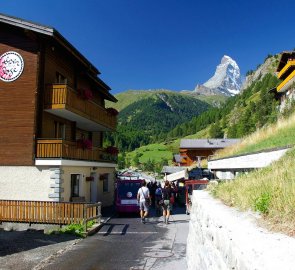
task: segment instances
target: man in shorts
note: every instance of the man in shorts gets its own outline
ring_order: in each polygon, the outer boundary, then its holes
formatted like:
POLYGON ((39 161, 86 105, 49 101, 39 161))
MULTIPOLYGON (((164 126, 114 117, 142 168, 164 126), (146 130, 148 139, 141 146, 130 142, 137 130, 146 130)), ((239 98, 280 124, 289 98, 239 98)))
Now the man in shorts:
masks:
POLYGON ((145 219, 147 218, 150 204, 151 199, 149 190, 146 186, 146 182, 147 181, 143 180, 141 189, 140 187, 137 194, 137 199, 139 204, 140 210, 140 215, 142 224, 143 223, 145 223, 145 219))

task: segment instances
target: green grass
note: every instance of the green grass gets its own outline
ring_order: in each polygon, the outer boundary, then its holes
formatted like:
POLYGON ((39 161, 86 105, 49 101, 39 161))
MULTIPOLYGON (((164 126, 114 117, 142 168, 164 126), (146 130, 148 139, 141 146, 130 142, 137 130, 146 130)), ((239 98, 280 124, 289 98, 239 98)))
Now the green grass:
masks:
MULTIPOLYGON (((267 225, 270 229, 283 232, 291 236, 295 236, 295 147, 292 147, 284 157, 267 167, 239 176, 233 181, 223 182, 211 190, 212 194, 222 200, 226 205, 238 207, 243 210, 251 209, 262 214, 267 225)), ((277 123, 266 128, 258 131, 245 138, 241 143, 219 152, 215 157, 224 157, 238 154, 255 152, 260 150, 291 145, 295 145, 295 113, 287 119, 280 119, 277 123)))
MULTIPOLYGON (((137 153, 138 153, 142 156, 138 159, 142 163, 146 163, 149 159, 158 162, 164 159, 167 159, 170 164, 172 163, 173 155, 179 153, 180 141, 182 139, 175 139, 177 140, 172 140, 168 142, 155 144, 150 144, 146 146, 143 146, 129 153, 127 153, 127 157, 132 161, 137 153)), ((205 129, 193 135, 190 135, 183 138, 190 139, 207 138, 208 136, 208 129, 205 129)))
POLYGON ((234 206, 244 210, 250 209, 259 212, 263 215, 267 225, 270 229, 283 232, 294 237, 295 233, 295 166, 295 148, 291 148, 282 159, 274 163, 270 166, 259 170, 254 171, 246 175, 242 175, 238 177, 233 181, 225 182, 216 186, 212 192, 215 196, 219 198, 226 204, 230 206, 234 206))
POLYGON ((286 146, 295 145, 295 113, 287 119, 279 119, 277 123, 269 126, 258 131, 244 138, 240 143, 216 152, 214 156, 216 158, 220 158, 235 155, 249 153, 278 147, 282 147, 286 146))
POLYGON ((154 160, 155 162, 159 162, 164 159, 171 160, 172 160, 173 156, 172 151, 169 150, 169 147, 163 144, 152 144, 138 148, 135 150, 127 154, 127 157, 132 161, 138 152, 141 155, 139 159, 140 163, 146 163, 150 158, 150 160, 154 160))
POLYGON ((118 101, 117 103, 106 101, 106 107, 111 107, 115 108, 119 111, 120 111, 129 105, 133 103, 142 99, 149 98, 147 97, 153 96, 153 93, 150 91, 130 90, 129 91, 123 92, 115 95, 118 101))

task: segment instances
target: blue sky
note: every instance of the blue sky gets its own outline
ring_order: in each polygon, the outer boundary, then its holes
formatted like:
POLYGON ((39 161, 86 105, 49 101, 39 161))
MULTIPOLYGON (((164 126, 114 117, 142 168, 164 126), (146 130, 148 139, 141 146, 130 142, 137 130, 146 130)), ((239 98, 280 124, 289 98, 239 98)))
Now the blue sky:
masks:
POLYGON ((295 1, 251 0, 246 1, 236 0, 211 0, 206 1, 190 0, 90 0, 79 1, 73 0, 52 0, 48 1, 30 0, 3 0, 1 4, 0 12, 6 14, 54 27, 92 63, 102 72, 100 76, 112 89, 111 93, 115 94, 130 89, 155 89, 162 88, 174 90, 193 90, 196 84, 203 83, 212 76, 223 55, 228 55, 235 59, 240 67, 242 74, 262 63, 267 55, 295 48, 295 18, 294 14, 295 6, 295 1))

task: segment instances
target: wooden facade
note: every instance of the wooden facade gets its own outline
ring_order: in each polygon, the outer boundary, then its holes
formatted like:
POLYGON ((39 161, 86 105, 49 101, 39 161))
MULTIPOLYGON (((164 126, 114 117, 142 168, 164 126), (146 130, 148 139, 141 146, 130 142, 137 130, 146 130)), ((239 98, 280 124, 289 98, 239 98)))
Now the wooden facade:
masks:
POLYGON ((38 78, 38 44, 22 31, 9 27, 5 27, 1 24, 0 47, 0 54, 9 51, 17 51, 25 60, 25 66, 22 74, 17 80, 8 83, 0 80, 0 165, 32 165, 34 154, 34 139, 36 127, 36 101, 38 78))
POLYGON ((202 159, 207 159, 209 156, 214 154, 214 152, 218 149, 180 149, 180 156, 182 157, 182 161, 181 166, 191 166, 193 163, 198 161, 198 157, 200 157, 202 159))
MULTIPOLYGON (((0 55, 12 51, 20 54, 24 62, 24 68, 22 73, 16 80, 9 82, 0 80, 0 166, 29 166, 35 164, 35 158, 43 158, 44 153, 41 149, 41 141, 52 141, 53 148, 57 140, 63 141, 58 144, 62 152, 55 157, 64 158, 64 150, 68 145, 72 152, 67 157, 80 160, 103 160, 101 152, 103 133, 107 131, 114 131, 116 127, 116 116, 108 114, 105 108, 105 99, 115 102, 116 100, 109 92, 110 88, 98 78, 99 71, 94 67, 53 28, 42 28, 38 25, 21 21, 16 23, 17 19, 1 16, 0 21, 0 55), (94 147, 91 153, 78 154, 79 150, 76 145, 77 141, 82 137, 91 141, 94 147), (81 92, 87 90, 90 95, 82 97, 81 92)), ((51 158, 52 153, 44 157, 51 158)))
POLYGON ((239 142, 239 139, 182 139, 180 142, 180 149, 179 149, 181 160, 181 166, 191 166, 194 162, 198 162, 202 159, 208 159, 208 157, 214 154, 217 150, 222 149, 231 145, 239 142))

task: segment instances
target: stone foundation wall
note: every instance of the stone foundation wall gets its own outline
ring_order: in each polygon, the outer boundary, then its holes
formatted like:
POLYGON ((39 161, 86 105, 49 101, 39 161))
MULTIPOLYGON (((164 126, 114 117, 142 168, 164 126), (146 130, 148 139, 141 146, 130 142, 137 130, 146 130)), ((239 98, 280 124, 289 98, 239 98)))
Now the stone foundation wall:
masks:
POLYGON ((219 201, 212 198, 207 191, 194 191, 193 198, 193 203, 187 243, 187 257, 188 269, 205 270, 221 270, 225 269, 252 270, 275 270, 279 269, 290 270, 295 268, 295 239, 279 233, 272 233, 258 226, 256 220, 260 218, 251 212, 240 212, 232 208, 227 207, 219 201))

